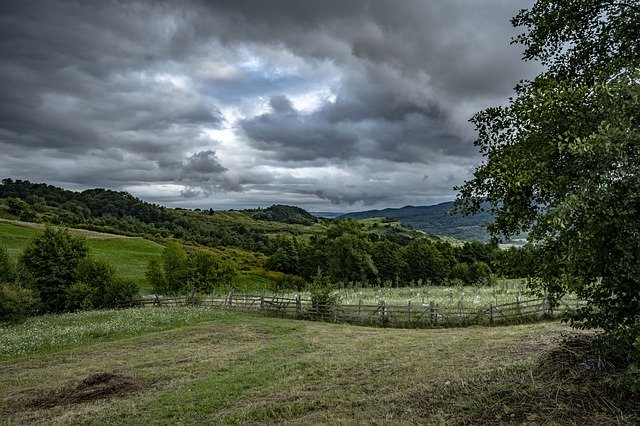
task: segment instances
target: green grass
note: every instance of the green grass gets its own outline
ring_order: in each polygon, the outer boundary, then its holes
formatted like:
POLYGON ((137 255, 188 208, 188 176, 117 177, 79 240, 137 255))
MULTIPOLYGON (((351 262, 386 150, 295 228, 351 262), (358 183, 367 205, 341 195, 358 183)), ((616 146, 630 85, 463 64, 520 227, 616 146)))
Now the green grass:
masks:
MULTIPOLYGON (((118 274, 131 279, 137 283, 142 292, 147 292, 151 290, 145 278, 146 266, 150 259, 160 256, 163 246, 157 243, 141 238, 135 238, 78 230, 71 230, 76 234, 83 235, 86 239, 90 255, 109 262, 114 266, 118 274)), ((26 226, 21 226, 5 222, 0 222, 0 243, 6 247, 10 255, 15 259, 36 235, 39 231, 36 225, 26 226)))
POLYGON ((505 328, 481 328, 450 330, 388 330, 259 317, 236 313, 183 308, 92 312, 35 318, 22 325, 0 329, 0 341, 7 342, 8 349, 0 357, 0 414, 10 423, 206 423, 217 422, 230 423, 291 421, 295 423, 376 422, 422 422, 425 414, 416 412, 408 396, 426 389, 436 391, 452 384, 489 374, 507 366, 528 366, 550 337, 557 336, 564 328, 553 323, 505 328), (33 407, 34 403, 45 396, 69 391, 91 374, 116 371, 136 380, 144 386, 144 391, 131 395, 43 408, 33 407), (18 345, 22 342, 33 342, 24 347, 18 345))
POLYGON ((487 307, 491 304, 498 304, 515 302, 517 298, 522 300, 534 298, 527 292, 525 280, 512 280, 500 279, 495 286, 431 286, 388 288, 367 288, 341 289, 336 292, 342 303, 351 304, 356 304, 360 301, 366 304, 376 304, 383 299, 387 304, 400 305, 406 305, 410 300, 413 306, 433 301, 442 307, 446 306, 453 307, 457 306, 460 301, 467 307, 487 307))
POLYGON ((0 340, 11 348, 0 356, 0 417, 8 424, 177 424, 217 423, 360 424, 468 424, 534 420, 542 424, 573 423, 579 415, 585 425, 593 418, 602 424, 623 423, 630 418, 616 411, 616 401, 609 401, 613 407, 582 405, 576 398, 573 405, 565 406, 566 401, 557 402, 559 384, 536 376, 538 361, 568 329, 554 322, 506 327, 480 327, 440 330, 396 330, 258 317, 242 313, 182 308, 146 309, 96 312, 35 318, 22 325, 0 328, 0 340), (136 392, 118 394, 119 389, 70 404, 70 398, 77 389, 87 390, 84 380, 100 373, 113 373, 137 383, 136 392), (527 412, 519 411, 518 401, 523 402, 530 395, 536 396, 536 405, 525 404, 527 412), (35 341, 24 349, 16 343, 35 341))
POLYGON ((113 263, 119 275, 130 278, 137 283, 141 291, 150 292, 151 290, 145 276, 146 267, 148 263, 152 258, 160 256, 163 249, 163 245, 140 238, 116 238, 112 239, 102 239, 88 240, 88 245, 90 249, 90 254, 96 257, 113 263))

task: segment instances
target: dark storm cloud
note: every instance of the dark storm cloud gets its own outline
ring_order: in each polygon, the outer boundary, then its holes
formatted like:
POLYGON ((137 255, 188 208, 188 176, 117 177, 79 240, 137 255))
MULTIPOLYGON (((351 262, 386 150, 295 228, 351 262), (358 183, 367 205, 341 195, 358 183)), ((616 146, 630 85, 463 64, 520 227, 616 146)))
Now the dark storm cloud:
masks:
POLYGON ((475 152, 466 123, 470 111, 457 105, 461 101, 476 101, 487 95, 508 94, 515 81, 522 77, 523 66, 512 56, 504 54, 509 48, 509 32, 493 23, 497 16, 502 16, 506 23, 511 11, 504 13, 505 2, 447 2, 446 6, 416 1, 395 2, 392 8, 388 2, 348 2, 349 6, 341 7, 344 2, 314 2, 301 7, 299 2, 278 2, 267 5, 241 1, 217 3, 213 7, 235 17, 235 22, 254 23, 240 26, 232 37, 249 40, 271 40, 283 43, 297 54, 339 62, 343 73, 342 83, 335 89, 336 99, 307 114, 287 112, 271 107, 274 111, 241 121, 241 126, 256 147, 283 161, 301 161, 321 158, 346 160, 355 157, 383 158, 400 163, 416 161, 433 162, 443 155, 473 156, 475 152))
POLYGON ((429 168, 430 184, 439 191, 456 183, 440 177, 445 169, 467 170, 477 158, 467 120, 471 112, 509 97, 513 84, 537 69, 518 60, 520 48, 508 45, 513 32, 507 20, 530 0, 508 0, 427 2, 420 0, 230 1, 110 1, 20 0, 0 3, 0 167, 7 175, 39 181, 66 182, 72 185, 120 187, 177 183, 183 186, 182 197, 197 197, 219 190, 266 194, 271 201, 278 193, 345 203, 383 204, 399 191, 414 197, 422 184, 411 180, 419 168, 429 168), (325 164, 353 170, 348 179, 301 181, 254 170, 265 162, 273 169, 325 164), (297 107, 302 96, 321 89, 329 93, 312 108, 297 107), (213 140, 206 131, 224 128, 238 137, 235 142, 213 140), (388 170, 385 179, 368 181, 373 163, 388 170))

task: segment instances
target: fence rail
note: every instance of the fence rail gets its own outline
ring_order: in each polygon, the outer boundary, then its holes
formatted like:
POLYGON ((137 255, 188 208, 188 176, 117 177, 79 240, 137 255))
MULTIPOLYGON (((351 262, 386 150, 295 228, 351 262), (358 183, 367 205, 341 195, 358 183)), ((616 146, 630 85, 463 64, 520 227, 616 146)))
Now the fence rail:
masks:
POLYGON ((409 302, 405 305, 387 304, 382 300, 375 304, 363 304, 319 303, 304 298, 261 294, 237 294, 233 292, 223 296, 210 296, 194 299, 187 297, 161 297, 132 301, 124 306, 154 306, 158 307, 173 306, 200 306, 256 312, 266 315, 293 318, 319 320, 366 325, 413 328, 453 327, 460 326, 522 323, 554 318, 583 306, 582 302, 573 300, 569 301, 562 300, 552 305, 546 298, 530 299, 478 308, 465 306, 461 300, 456 307, 443 307, 432 301, 428 303, 416 304, 409 302))

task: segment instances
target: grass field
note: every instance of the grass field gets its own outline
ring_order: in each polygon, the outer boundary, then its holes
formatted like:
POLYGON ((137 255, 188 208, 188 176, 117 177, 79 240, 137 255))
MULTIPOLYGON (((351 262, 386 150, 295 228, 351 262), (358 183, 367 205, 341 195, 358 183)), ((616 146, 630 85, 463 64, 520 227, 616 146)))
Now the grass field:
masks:
MULTIPOLYGON (((86 238, 89 254, 99 259, 107 260, 112 263, 119 275, 130 278, 136 282, 142 291, 150 290, 145 278, 146 266, 149 260, 160 255, 162 251, 162 245, 142 238, 134 238, 81 230, 71 230, 72 233, 84 236, 86 238)), ((16 258, 34 237, 41 227, 30 224, 23 226, 5 222, 0 222, 0 244, 4 245, 12 257, 16 258)))
POLYGON ((455 307, 461 300, 466 307, 486 307, 492 304, 508 303, 513 302, 518 298, 522 300, 534 298, 526 290, 525 280, 515 280, 499 279, 496 286, 432 286, 389 288, 374 288, 340 289, 336 293, 341 303, 350 304, 358 304, 360 300, 365 304, 376 304, 383 299, 387 304, 400 305, 406 305, 409 301, 415 306, 433 301, 437 303, 442 307, 455 307))
MULTIPOLYGON (((4 343, 0 359, 0 416, 6 424, 141 424, 212 423, 363 424, 481 424, 502 422, 572 423, 585 409, 566 404, 564 384, 540 380, 535 369, 541 356, 556 344, 568 327, 553 323, 503 327, 436 330, 394 330, 258 317, 233 312, 180 308, 89 312, 31 319, 22 325, 0 328, 0 341, 4 343), (528 395, 541 402, 536 405, 520 400, 528 395)), ((599 406, 588 411, 589 424, 633 423, 612 404, 610 411, 599 406)))

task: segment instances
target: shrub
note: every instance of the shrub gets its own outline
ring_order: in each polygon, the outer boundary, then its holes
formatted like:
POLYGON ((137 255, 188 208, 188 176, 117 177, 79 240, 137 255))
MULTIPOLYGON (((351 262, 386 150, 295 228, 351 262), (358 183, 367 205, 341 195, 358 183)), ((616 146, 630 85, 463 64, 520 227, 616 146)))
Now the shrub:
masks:
POLYGON ((0 321, 13 323, 21 321, 32 313, 37 303, 37 299, 32 290, 20 286, 16 284, 4 283, 0 283, 0 321))
POLYGON ((106 307, 119 307, 125 304, 136 301, 139 297, 139 290, 137 284, 133 281, 127 278, 119 277, 115 277, 106 285, 105 290, 104 299, 106 307))
POLYGON ((322 269, 318 269, 313 279, 312 283, 307 286, 307 289, 310 293, 312 309, 312 316, 325 317, 331 314, 331 307, 337 302, 337 297, 334 291, 335 286, 332 282, 329 276, 323 275, 322 269))
POLYGON ((89 310, 97 306, 97 298, 98 300, 97 290, 85 282, 76 282, 66 290, 65 307, 67 311, 89 310))
POLYGON ((11 260, 5 247, 0 245, 0 282, 12 282, 15 280, 16 276, 15 266, 11 260))
POLYGON ((22 253, 20 257, 20 262, 30 275, 34 287, 40 294, 44 310, 48 312, 62 312, 65 308, 66 292, 76 281, 78 265, 88 252, 84 239, 70 235, 67 229, 54 229, 50 227, 46 227, 43 232, 36 236, 22 253))

